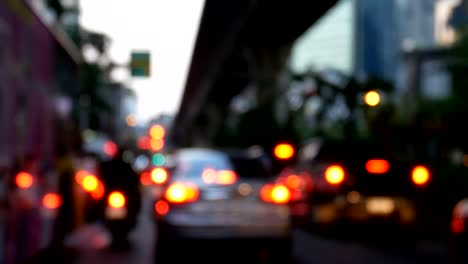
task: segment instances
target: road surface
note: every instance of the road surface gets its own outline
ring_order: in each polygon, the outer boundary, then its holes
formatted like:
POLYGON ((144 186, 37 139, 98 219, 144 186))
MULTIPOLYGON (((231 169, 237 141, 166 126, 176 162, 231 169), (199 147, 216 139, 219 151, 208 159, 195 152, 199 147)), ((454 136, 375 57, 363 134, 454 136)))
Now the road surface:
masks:
MULTIPOLYGON (((294 230, 294 237, 293 263, 299 264, 306 263, 322 263, 345 264, 358 263, 363 264, 388 263, 396 264, 423 263, 427 264, 436 263, 447 263, 447 252, 443 246, 427 242, 421 242, 409 248, 404 249, 391 246, 385 247, 364 243, 349 241, 348 242, 329 239, 303 230, 294 230)), ((87 226, 76 233, 69 239, 69 243, 79 248, 80 253, 73 263, 82 264, 135 264, 154 263, 153 257, 154 237, 155 232, 153 224, 147 213, 151 206, 146 202, 144 211, 140 218, 138 228, 131 234, 132 248, 124 252, 113 252, 107 249, 109 237, 105 230, 98 225, 87 226)), ((209 251, 205 252, 206 259, 200 260, 206 262, 210 257, 209 251)), ((226 260, 231 257, 225 255, 226 260)))

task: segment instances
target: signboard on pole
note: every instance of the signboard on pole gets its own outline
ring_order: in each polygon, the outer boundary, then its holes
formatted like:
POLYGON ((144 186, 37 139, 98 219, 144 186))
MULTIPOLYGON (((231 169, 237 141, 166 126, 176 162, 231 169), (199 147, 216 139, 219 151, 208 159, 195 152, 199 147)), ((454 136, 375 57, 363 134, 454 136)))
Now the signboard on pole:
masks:
POLYGON ((150 75, 150 61, 151 57, 149 52, 139 51, 135 51, 131 53, 131 73, 132 77, 149 77, 150 75))

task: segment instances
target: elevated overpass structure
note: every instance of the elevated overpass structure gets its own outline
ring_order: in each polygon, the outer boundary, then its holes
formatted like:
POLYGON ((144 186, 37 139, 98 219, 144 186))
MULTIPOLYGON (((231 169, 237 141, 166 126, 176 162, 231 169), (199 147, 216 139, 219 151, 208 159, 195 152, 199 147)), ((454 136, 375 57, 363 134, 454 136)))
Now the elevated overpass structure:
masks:
POLYGON ((267 101, 278 91, 285 88, 285 75, 289 56, 293 43, 339 0, 323 0, 319 1, 303 0, 242 0, 230 1, 206 0, 205 5, 183 96, 179 110, 173 124, 172 139, 177 146, 200 145, 209 145, 209 139, 213 132, 223 121, 228 111, 231 99, 238 94, 250 84, 255 84, 257 103, 261 104, 267 101))

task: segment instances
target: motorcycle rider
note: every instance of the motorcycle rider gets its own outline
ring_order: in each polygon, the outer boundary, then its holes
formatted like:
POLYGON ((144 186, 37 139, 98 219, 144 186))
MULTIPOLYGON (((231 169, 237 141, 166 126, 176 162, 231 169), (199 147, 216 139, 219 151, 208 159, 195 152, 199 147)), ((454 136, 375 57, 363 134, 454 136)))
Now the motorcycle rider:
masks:
MULTIPOLYGON (((100 164, 100 173, 105 189, 105 198, 113 191, 117 190, 122 192, 126 198, 127 210, 127 216, 124 222, 124 225, 114 226, 112 223, 109 227, 112 234, 112 246, 120 248, 129 246, 128 233, 136 226, 138 214, 141 206, 141 195, 140 191, 139 178, 137 174, 129 163, 125 161, 124 156, 125 149, 119 147, 117 152, 110 160, 104 161, 100 164)), ((108 199, 103 199, 106 204, 108 199)))

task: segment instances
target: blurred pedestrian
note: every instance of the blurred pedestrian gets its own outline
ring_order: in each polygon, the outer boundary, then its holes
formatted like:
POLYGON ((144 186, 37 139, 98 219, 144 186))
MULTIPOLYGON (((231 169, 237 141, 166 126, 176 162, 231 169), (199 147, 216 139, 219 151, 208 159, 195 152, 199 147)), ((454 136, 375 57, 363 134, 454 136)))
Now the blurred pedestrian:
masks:
POLYGON ((13 263, 21 263, 39 251, 40 241, 41 223, 40 214, 38 206, 40 199, 38 182, 38 160, 34 157, 30 155, 23 159, 17 159, 14 166, 10 177, 8 189, 8 214, 6 222, 6 230, 5 234, 6 238, 5 254, 6 264, 13 263), (17 175, 20 173, 25 173, 31 177, 27 180, 31 185, 18 186, 17 175))
POLYGON ((54 226, 51 244, 51 248, 60 252, 66 250, 65 243, 66 236, 71 233, 75 227, 74 192, 74 184, 75 168, 72 159, 65 146, 59 144, 55 163, 58 186, 58 192, 62 199, 62 204, 59 210, 54 226))

